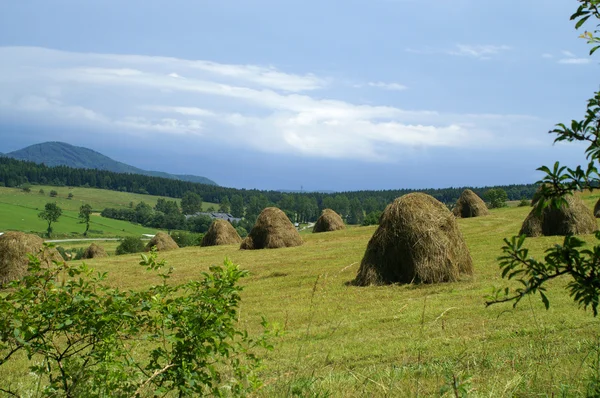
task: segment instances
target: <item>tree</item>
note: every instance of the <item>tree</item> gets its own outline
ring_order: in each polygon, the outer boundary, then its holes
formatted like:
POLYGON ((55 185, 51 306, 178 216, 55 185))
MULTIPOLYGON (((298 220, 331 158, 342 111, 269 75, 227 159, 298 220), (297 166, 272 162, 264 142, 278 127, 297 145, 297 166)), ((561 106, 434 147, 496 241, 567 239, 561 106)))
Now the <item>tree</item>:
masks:
POLYGON ((231 214, 235 217, 240 218, 244 216, 244 201, 241 195, 232 195, 231 202, 231 214))
POLYGON ((242 289, 238 281, 248 274, 229 261, 183 283, 173 283, 173 268, 166 267, 165 260, 158 261, 155 251, 143 256, 139 264, 161 281, 147 288, 125 291, 112 287, 105 272, 96 272, 84 263, 71 265, 65 262, 43 262, 31 255, 28 271, 24 277, 9 284, 0 301, 0 365, 5 373, 26 363, 29 371, 39 379, 36 391, 29 385, 1 383, 0 391, 8 396, 99 397, 192 396, 248 396, 261 385, 255 374, 260 364, 259 350, 270 349, 266 333, 256 339, 250 338, 247 332, 239 329, 238 312, 242 289))
POLYGON ((183 196, 181 202, 181 207, 183 214, 190 215, 197 214, 195 213, 201 212, 202 204, 202 198, 196 193, 191 191, 187 191, 183 196))
POLYGON ((491 209, 498 208, 506 207, 508 198, 506 191, 500 188, 494 188, 485 192, 484 197, 488 202, 491 209))
POLYGON ((69 193, 67 199, 71 200, 74 196, 74 194, 73 193, 69 193))
POLYGON ((231 208, 230 202, 227 196, 223 196, 220 202, 219 211, 219 212, 228 213, 230 212, 230 206, 231 208))
POLYGON ((89 204, 85 204, 80 207, 79 214, 78 218, 82 221, 79 222, 86 224, 86 228, 83 235, 86 236, 89 229, 90 219, 90 217, 92 213, 92 208, 89 204))
POLYGON ((358 198, 355 198, 350 201, 350 209, 349 214, 347 220, 349 224, 358 224, 358 225, 362 224, 364 219, 364 215, 362 207, 360 202, 358 198))
POLYGON ((62 215, 62 209, 55 203, 46 203, 44 211, 40 212, 38 215, 38 217, 44 220, 48 223, 47 232, 47 236, 50 237, 52 230, 52 222, 58 222, 59 217, 62 215))
MULTIPOLYGON (((495 291, 485 304, 489 305, 500 302, 512 302, 515 307, 523 297, 532 294, 539 293, 545 307, 549 309, 550 303, 545 293, 547 282, 561 276, 567 276, 571 279, 567 285, 569 294, 577 303, 585 308, 591 307, 594 316, 598 316, 598 306, 600 302, 600 276, 598 272, 600 261, 600 243, 596 242, 593 247, 584 247, 585 242, 575 236, 566 236, 562 244, 547 249, 543 260, 537 260, 529 256, 529 252, 525 245, 525 236, 515 236, 504 240, 503 255, 499 258, 503 278, 519 280, 521 286, 514 289, 506 288, 495 291)), ((564 195, 572 195, 575 191, 597 187, 600 182, 597 165, 600 160, 600 90, 587 102, 587 110, 583 120, 574 120, 569 124, 560 123, 550 132, 557 135, 554 142, 585 142, 588 146, 585 151, 589 164, 584 168, 579 165, 574 169, 562 166, 557 162, 551 167, 543 166, 537 169, 546 174, 539 182, 540 190, 534 199, 535 210, 540 212, 549 205, 555 208, 568 205, 564 195)), ((600 20, 600 0, 579 0, 580 5, 571 18, 575 23, 575 28, 579 29, 592 16, 596 21, 600 20)), ((597 28, 594 32, 585 32, 581 36, 594 46, 590 51, 590 55, 600 48, 600 32, 597 28)), ((600 232, 596 232, 596 239, 600 240, 600 232)), ((594 396, 600 393, 597 389, 594 396)))
POLYGON ((145 246, 141 239, 138 237, 129 236, 122 239, 116 249, 116 255, 129 254, 134 253, 138 253, 144 251, 145 246))
POLYGON ((49 195, 51 196, 49 197, 56 197, 58 196, 58 192, 55 190, 51 190, 49 195))

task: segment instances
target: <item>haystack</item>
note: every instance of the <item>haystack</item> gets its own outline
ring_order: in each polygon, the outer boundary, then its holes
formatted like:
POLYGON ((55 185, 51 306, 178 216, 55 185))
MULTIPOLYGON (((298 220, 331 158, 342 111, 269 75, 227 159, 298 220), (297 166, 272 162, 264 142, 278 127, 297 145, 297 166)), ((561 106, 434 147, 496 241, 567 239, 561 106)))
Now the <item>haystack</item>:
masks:
POLYGON ((219 219, 215 219, 210 226, 207 232, 204 236, 201 242, 201 246, 212 246, 223 245, 240 244, 242 240, 241 238, 233 226, 227 221, 219 219))
POLYGON ((345 229, 344 223, 340 215, 334 211, 330 209, 324 209, 321 215, 315 224, 313 229, 313 233, 327 232, 345 229))
MULTIPOLYGON (((584 203, 581 199, 578 194, 564 196, 568 205, 557 209, 549 205, 538 215, 534 207, 523 223, 520 233, 530 237, 576 234, 589 234, 594 232, 598 229, 596 220, 593 213, 584 203)), ((537 202, 539 195, 535 194, 533 204, 537 202)))
POLYGON ((107 254, 104 248, 94 243, 92 243, 84 252, 82 258, 85 259, 89 259, 107 257, 107 254))
POLYGON ((369 242, 354 283, 360 286, 399 283, 433 283, 455 281, 463 274, 471 275, 473 271, 472 260, 455 218, 446 206, 431 196, 421 193, 411 193, 398 198, 386 208, 380 220, 380 225, 369 242))
POLYGON ((596 203, 594 207, 594 215, 596 218, 600 218, 600 198, 596 203))
POLYGON ((258 249, 273 248, 290 247, 302 245, 303 241, 298 232, 284 212, 277 208, 270 207, 264 209, 259 216, 254 226, 249 234, 242 242, 240 248, 248 250, 258 249))
MULTIPOLYGON (((43 245, 43 240, 37 235, 26 234, 21 232, 7 232, 0 236, 0 285, 22 277, 26 274, 28 267, 29 259, 27 255, 32 254, 39 255, 43 245)), ((56 249, 52 248, 46 250, 40 260, 45 261, 55 260, 60 261, 63 259, 56 249)))
POLYGON ((158 251, 165 251, 169 250, 178 249, 179 247, 175 241, 167 234, 163 232, 158 232, 149 242, 146 246, 145 251, 150 251, 153 246, 156 246, 158 251))
POLYGON ((462 193, 455 206, 453 209, 453 213, 455 217, 462 218, 466 218, 484 216, 488 215, 489 213, 488 209, 485 203, 479 196, 469 189, 465 189, 462 193))

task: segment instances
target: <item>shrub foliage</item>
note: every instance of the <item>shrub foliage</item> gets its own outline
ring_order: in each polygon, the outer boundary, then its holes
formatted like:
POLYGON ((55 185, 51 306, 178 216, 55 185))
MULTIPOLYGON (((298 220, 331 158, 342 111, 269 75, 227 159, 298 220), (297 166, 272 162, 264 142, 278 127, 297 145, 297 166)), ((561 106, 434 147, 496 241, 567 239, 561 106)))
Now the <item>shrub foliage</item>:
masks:
MULTIPOLYGON (((160 276, 161 283, 140 291, 123 291, 108 286, 106 273, 96 273, 84 264, 71 266, 63 262, 41 263, 38 257, 30 256, 29 275, 9 284, 7 294, 0 299, 0 366, 9 365, 25 354, 29 361, 29 369, 38 379, 32 383, 31 390, 37 384, 46 396, 125 397, 173 394, 177 396, 204 395, 244 395, 260 385, 253 374, 260 360, 251 351, 259 346, 266 347, 265 335, 254 341, 235 327, 241 288, 236 283, 247 274, 226 259, 223 266, 214 266, 198 280, 176 285, 168 283, 173 269, 165 271, 165 261, 157 261, 155 251, 147 256, 143 255, 140 265, 160 276)), ((13 395, 21 396, 32 391, 15 391, 18 386, 1 383, 0 391, 13 395)))

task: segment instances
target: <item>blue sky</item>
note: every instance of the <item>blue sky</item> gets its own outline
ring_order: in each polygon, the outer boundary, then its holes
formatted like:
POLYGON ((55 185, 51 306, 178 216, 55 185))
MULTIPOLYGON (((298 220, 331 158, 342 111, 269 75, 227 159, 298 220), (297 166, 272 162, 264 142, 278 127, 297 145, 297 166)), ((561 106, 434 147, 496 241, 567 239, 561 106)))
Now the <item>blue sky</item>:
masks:
POLYGON ((64 141, 89 148, 140 168, 206 176, 227 187, 270 189, 344 190, 476 186, 534 182, 539 176, 535 168, 559 160, 575 165, 582 162, 582 147, 575 145, 552 145, 553 136, 546 134, 556 123, 582 117, 586 100, 598 86, 598 66, 568 18, 578 5, 574 0, 505 0, 501 2, 466 0, 348 0, 344 1, 282 0, 207 1, 201 0, 0 0, 0 153, 45 141, 64 141))

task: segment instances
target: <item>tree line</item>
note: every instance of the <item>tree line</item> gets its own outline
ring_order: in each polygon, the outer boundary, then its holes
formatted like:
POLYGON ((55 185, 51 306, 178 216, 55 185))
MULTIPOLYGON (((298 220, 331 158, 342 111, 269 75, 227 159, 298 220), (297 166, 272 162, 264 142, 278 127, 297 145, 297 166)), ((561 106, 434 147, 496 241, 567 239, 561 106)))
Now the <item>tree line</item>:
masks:
MULTIPOLYGON (((172 229, 168 226, 180 226, 185 224, 183 214, 195 214, 201 207, 202 201, 215 203, 219 203, 219 210, 230 213, 235 217, 244 217, 248 224, 253 223, 258 214, 266 207, 275 206, 283 210, 292 221, 302 223, 316 220, 323 208, 331 208, 340 214, 348 223, 355 224, 365 223, 365 219, 372 219, 396 198, 411 192, 419 191, 430 195, 448 205, 452 205, 466 187, 455 187, 439 189, 426 189, 368 190, 334 193, 287 193, 276 191, 267 191, 230 188, 148 176, 89 169, 79 169, 62 166, 50 167, 32 162, 22 161, 0 156, 0 186, 15 187, 25 184, 39 184, 61 186, 89 187, 178 198, 182 198, 182 208, 168 212, 156 209, 150 220, 148 209, 142 204, 140 209, 106 209, 105 216, 127 220, 154 227, 172 229)), ((508 200, 531 199, 537 187, 534 183, 491 187, 470 188, 481 197, 485 197, 486 192, 492 189, 500 189, 504 191, 508 200)))

